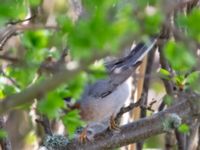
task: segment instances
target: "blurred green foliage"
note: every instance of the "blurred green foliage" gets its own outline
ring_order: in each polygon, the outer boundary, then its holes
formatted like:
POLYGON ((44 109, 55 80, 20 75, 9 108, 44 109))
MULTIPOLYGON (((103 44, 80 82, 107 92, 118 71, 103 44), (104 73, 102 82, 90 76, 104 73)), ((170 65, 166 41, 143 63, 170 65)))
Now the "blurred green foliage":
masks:
POLYGON ((165 95, 163 99, 164 103, 168 106, 171 106, 173 102, 173 100, 171 96, 167 95, 165 95))
POLYGON ((24 19, 24 18, 26 15, 28 11, 28 8, 24 0, 6 0, 2 2, 1 1, 0 10, 0 26, 7 22, 11 20, 18 19, 24 19))
POLYGON ((65 92, 65 97, 71 97, 77 100, 78 99, 79 99, 81 94, 82 94, 84 87, 86 84, 87 78, 87 74, 83 72, 79 74, 73 79, 75 80, 70 81, 67 85, 64 92, 65 92))
POLYGON ((195 65, 196 63, 195 57, 193 55, 187 48, 183 43, 180 43, 172 41, 168 41, 165 47, 165 51, 164 49, 165 55, 173 69, 175 69, 177 71, 182 72, 187 71, 195 65))
POLYGON ((63 99, 64 98, 60 96, 62 95, 58 93, 60 92, 56 90, 56 91, 51 92, 47 94, 43 100, 42 99, 38 105, 39 112, 41 112, 41 113, 46 115, 47 117, 51 119, 56 118, 58 118, 59 117, 62 110, 63 109, 65 108, 65 103, 63 99))
POLYGON ((179 132, 184 133, 188 133, 189 131, 190 130, 188 125, 186 124, 181 124, 178 129, 179 132))
MULTIPOLYGON (((58 60, 64 47, 69 47, 73 60, 85 63, 90 62, 97 57, 99 58, 108 55, 113 55, 124 49, 124 45, 130 44, 134 41, 152 35, 158 35, 165 18, 161 8, 152 9, 151 12, 147 11, 146 6, 159 6, 159 1, 155 0, 126 0, 122 1, 118 0, 83 0, 84 14, 76 22, 67 15, 70 4, 63 0, 57 0, 54 8, 51 13, 55 16, 57 25, 60 30, 42 29, 36 29, 23 32, 19 37, 21 46, 7 49, 8 54, 13 53, 13 55, 23 60, 23 64, 6 64, 4 70, 6 75, 10 77, 16 82, 17 86, 9 82, 1 82, 5 80, 2 74, 0 75, 0 99, 4 98, 29 87, 33 80, 41 63, 49 56, 58 60)), ((60 118, 66 127, 68 133, 71 138, 77 127, 85 125, 80 119, 79 111, 72 111, 62 116, 63 109, 67 108, 63 98, 67 97, 71 97, 73 102, 79 99, 87 83, 92 83, 98 79, 106 78, 106 70, 101 60, 98 62, 89 66, 87 72, 83 71, 75 77, 71 81, 51 92, 47 93, 45 97, 38 101, 38 105, 37 110, 51 119, 60 118)), ((192 89, 200 91, 200 87, 196 81, 199 80, 199 71, 191 72, 185 78, 185 73, 192 70, 195 66, 197 61, 192 52, 185 43, 177 42, 169 40, 164 48, 164 54, 175 72, 175 74, 172 79, 170 72, 162 68, 160 69, 159 73, 163 79, 171 80, 178 85, 188 83, 192 89)), ((6 0, 0 4, 0 26, 3 28, 7 22, 15 20, 23 19, 29 15, 30 8, 36 8, 41 4, 42 0, 6 0)), ((187 16, 181 13, 177 18, 177 22, 180 27, 184 29, 185 35, 190 37, 200 43, 200 9, 195 9, 187 16)), ((169 106, 172 105, 172 98, 167 95, 164 99, 165 104, 169 106)), ((157 87, 159 92, 163 92, 163 85, 157 82, 152 86, 157 87)), ((184 124, 179 127, 180 132, 185 132, 189 129, 184 124)), ((42 75, 35 83, 45 80, 49 76, 42 75)), ((3 130, 0 130, 0 137, 4 137, 8 134, 3 130)), ((30 141, 35 138, 31 133, 27 136, 27 140, 30 141)), ((35 22, 40 24, 41 17, 35 22)), ((148 143, 148 146, 156 146, 148 143)), ((45 12, 43 17, 48 14, 45 12)), ((21 109, 28 107, 19 107, 21 109)))
POLYGON ((70 138, 74 137, 74 134, 77 128, 86 124, 84 122, 80 120, 80 118, 78 110, 74 110, 72 111, 71 111, 65 115, 61 118, 68 132, 68 134, 70 138))
POLYGON ((185 82, 187 85, 188 87, 189 85, 189 89, 190 88, 197 92, 200 92, 200 87, 199 83, 200 79, 200 72, 198 71, 193 71, 195 72, 191 72, 187 77, 185 80, 185 82))
POLYGON ((190 13, 190 14, 186 16, 187 15, 180 14, 178 17, 177 22, 179 25, 180 26, 184 29, 186 29, 187 33, 186 31, 187 35, 188 35, 194 39, 198 42, 200 42, 200 32, 199 25, 200 27, 200 22, 196 20, 200 20, 200 10, 198 8, 194 8, 190 13))
POLYGON ((30 144, 35 144, 33 143, 37 141, 37 137, 35 133, 33 132, 35 131, 30 131, 26 136, 24 139, 25 141, 25 143, 30 144))
POLYGON ((153 148, 154 149, 158 149, 163 147, 164 142, 163 138, 164 139, 163 135, 156 135, 158 136, 154 136, 146 140, 144 146, 144 150, 147 149, 153 148))
POLYGON ((159 71, 161 77, 165 79, 168 79, 169 81, 170 77, 170 72, 168 70, 161 68, 159 71))
POLYGON ((0 130, 0 139, 7 137, 7 132, 5 130, 1 129, 0 130))

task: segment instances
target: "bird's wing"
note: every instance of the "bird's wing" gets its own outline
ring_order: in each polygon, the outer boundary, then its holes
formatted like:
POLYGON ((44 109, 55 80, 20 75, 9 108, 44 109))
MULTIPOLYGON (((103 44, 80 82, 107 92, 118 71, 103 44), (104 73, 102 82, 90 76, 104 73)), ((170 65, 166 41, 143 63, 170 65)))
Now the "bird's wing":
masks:
POLYGON ((155 38, 146 43, 140 43, 132 50, 128 56, 121 58, 117 60, 114 60, 110 62, 107 62, 105 65, 108 71, 109 77, 109 78, 104 80, 100 80, 90 86, 88 92, 89 95, 94 97, 97 98, 102 98, 108 95, 113 92, 116 88, 130 77, 133 72, 139 65, 144 57, 155 45, 157 41, 157 39, 155 38))

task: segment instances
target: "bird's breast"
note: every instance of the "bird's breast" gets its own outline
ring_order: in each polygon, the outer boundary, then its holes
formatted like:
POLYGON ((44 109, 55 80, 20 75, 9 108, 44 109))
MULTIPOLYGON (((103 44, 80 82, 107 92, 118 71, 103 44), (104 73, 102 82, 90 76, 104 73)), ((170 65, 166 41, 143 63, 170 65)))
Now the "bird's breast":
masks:
POLYGON ((96 98, 89 96, 85 98, 88 98, 84 100, 82 104, 81 102, 81 116, 83 120, 90 122, 101 122, 107 119, 108 119, 113 115, 115 116, 123 106, 127 99, 128 100, 130 98, 131 94, 131 83, 130 85, 131 80, 129 79, 123 83, 115 89, 112 93, 105 97, 101 98, 96 98))

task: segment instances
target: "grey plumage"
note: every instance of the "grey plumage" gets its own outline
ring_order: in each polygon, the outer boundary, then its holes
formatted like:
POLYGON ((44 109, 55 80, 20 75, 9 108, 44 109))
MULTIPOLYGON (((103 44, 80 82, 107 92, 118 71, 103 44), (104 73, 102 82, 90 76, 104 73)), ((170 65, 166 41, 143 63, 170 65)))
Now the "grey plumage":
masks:
POLYGON ((88 86, 85 90, 79 102, 80 106, 80 112, 82 119, 88 122, 88 126, 95 129, 95 124, 104 124, 105 129, 109 124, 109 118, 116 115, 123 106, 126 100, 130 98, 131 92, 131 87, 129 86, 128 79, 132 74, 134 70, 138 67, 142 60, 145 55, 153 48, 156 43, 157 39, 152 39, 147 43, 141 43, 136 46, 128 55, 122 58, 105 63, 107 70, 108 74, 108 78, 106 79, 96 81, 94 84, 88 86))
MULTIPOLYGON (((85 93, 83 94, 89 96, 89 95, 97 98, 102 98, 110 94, 121 84, 127 79, 130 77, 133 72, 138 66, 141 62, 144 56, 152 49, 156 42, 156 39, 152 39, 151 41, 146 44, 142 43, 140 43, 132 50, 131 51, 129 55, 125 57, 105 63, 106 68, 109 75, 109 78, 104 80, 100 80, 95 83, 88 88, 87 90, 87 94, 85 93)), ((83 98, 83 100, 86 99, 88 98, 83 98)))

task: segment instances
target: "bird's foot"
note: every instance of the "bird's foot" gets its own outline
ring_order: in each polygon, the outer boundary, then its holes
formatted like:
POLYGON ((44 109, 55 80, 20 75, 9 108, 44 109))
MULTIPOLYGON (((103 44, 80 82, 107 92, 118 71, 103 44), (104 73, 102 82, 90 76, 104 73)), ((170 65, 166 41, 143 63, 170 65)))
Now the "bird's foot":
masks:
POLYGON ((87 136, 87 128, 86 126, 80 134, 78 140, 80 143, 84 143, 89 140, 87 136))
POLYGON ((120 131, 120 127, 119 126, 116 122, 114 117, 113 114, 110 118, 109 129, 112 131, 118 131, 119 132, 120 131))

